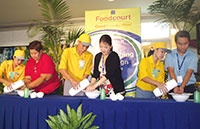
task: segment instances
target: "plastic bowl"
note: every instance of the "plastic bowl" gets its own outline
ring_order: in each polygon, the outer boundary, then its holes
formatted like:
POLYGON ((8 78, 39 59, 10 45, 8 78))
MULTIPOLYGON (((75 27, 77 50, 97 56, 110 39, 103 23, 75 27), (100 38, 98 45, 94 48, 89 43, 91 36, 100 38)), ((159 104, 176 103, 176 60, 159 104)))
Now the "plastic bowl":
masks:
POLYGON ((84 91, 86 96, 91 99, 95 99, 100 95, 100 91, 84 91))
POLYGON ((185 102, 190 96, 191 95, 193 94, 189 93, 177 94, 171 93, 172 96, 175 101, 180 102, 185 102))

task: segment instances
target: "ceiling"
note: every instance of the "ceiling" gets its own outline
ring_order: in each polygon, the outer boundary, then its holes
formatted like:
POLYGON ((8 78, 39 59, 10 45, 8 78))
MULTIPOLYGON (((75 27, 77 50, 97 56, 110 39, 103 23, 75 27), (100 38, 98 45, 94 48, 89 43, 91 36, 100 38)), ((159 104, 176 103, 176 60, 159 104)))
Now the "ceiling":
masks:
MULTIPOLYGON (((1 0, 0 9, 0 29, 4 28, 9 28, 26 25, 30 23, 34 20, 41 19, 40 10, 38 6, 38 1, 40 0, 1 0)), ((73 19, 82 18, 84 18, 85 11, 92 10, 114 9, 123 8, 132 8, 137 7, 141 8, 141 12, 142 14, 146 14, 148 13, 147 9, 150 4, 156 0, 117 0, 110 2, 107 0, 65 0, 70 9, 71 14, 73 19)))
MULTIPOLYGON (((41 19, 40 10, 39 5, 38 7, 39 2, 38 1, 40 0, 1 0, 0 9, 0 29, 6 29, 11 28, 9 29, 20 27, 24 27, 31 23, 34 19, 35 20, 41 19)), ((139 7, 141 10, 142 17, 143 16, 149 13, 148 12, 147 8, 156 0, 115 0, 111 2, 107 0, 65 0, 70 9, 71 14, 72 16, 72 20, 75 19, 76 21, 80 19, 84 20, 84 17, 85 11, 92 10, 115 9, 122 8, 132 8, 139 7)), ((200 0, 195 0, 195 5, 199 5, 200 7, 200 0)))

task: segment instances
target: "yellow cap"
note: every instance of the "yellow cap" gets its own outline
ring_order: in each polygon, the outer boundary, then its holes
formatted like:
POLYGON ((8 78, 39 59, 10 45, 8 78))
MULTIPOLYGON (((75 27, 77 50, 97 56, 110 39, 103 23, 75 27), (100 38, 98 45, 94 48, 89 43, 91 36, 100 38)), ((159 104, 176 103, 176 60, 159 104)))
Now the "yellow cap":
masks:
POLYGON ((167 48, 167 44, 164 42, 157 42, 153 43, 153 49, 160 48, 166 51, 170 51, 171 50, 167 48))
POLYGON ((16 50, 13 56, 15 56, 17 59, 24 60, 25 54, 23 50, 16 50))
POLYGON ((91 39, 90 35, 86 34, 82 34, 79 38, 79 41, 81 41, 83 45, 87 46, 91 46, 91 39))

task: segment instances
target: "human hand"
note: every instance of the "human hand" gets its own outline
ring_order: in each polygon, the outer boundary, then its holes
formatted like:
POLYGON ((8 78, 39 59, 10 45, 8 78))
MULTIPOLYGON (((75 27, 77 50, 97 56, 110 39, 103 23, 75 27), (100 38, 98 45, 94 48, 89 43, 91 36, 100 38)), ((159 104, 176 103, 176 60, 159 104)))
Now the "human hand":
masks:
POLYGON ((26 86, 25 85, 21 87, 20 90, 24 90, 24 89, 26 86))
POLYGON ((69 82, 71 82, 72 86, 73 89, 77 90, 80 86, 79 82, 73 79, 69 82))
POLYGON ((183 87, 179 87, 179 92, 177 93, 181 94, 184 93, 184 88, 183 87))
POLYGON ((85 90, 88 91, 94 91, 95 89, 94 85, 89 85, 88 88, 87 86, 85 90))
POLYGON ((177 94, 178 94, 179 87, 175 87, 174 89, 174 93, 177 94))
POLYGON ((174 93, 177 94, 182 94, 184 92, 184 88, 180 87, 176 87, 174 90, 174 93))
POLYGON ((8 90, 12 90, 13 89, 12 84, 13 83, 8 82, 7 80, 5 83, 7 87, 8 90))
POLYGON ((158 86, 157 86, 161 93, 166 94, 168 93, 168 89, 166 88, 166 84, 164 83, 159 82, 158 86))

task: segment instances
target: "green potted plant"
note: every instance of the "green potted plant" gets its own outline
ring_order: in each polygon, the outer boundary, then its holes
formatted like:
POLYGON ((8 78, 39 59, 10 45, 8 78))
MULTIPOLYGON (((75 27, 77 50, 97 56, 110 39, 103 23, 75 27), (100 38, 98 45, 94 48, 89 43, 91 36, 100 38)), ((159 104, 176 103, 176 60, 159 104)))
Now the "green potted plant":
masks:
POLYGON ((72 43, 83 33, 84 33, 84 30, 78 27, 70 29, 63 28, 67 25, 71 26, 71 22, 70 21, 71 17, 69 9, 69 6, 67 6, 66 1, 62 0, 39 0, 39 6, 41 11, 42 19, 40 20, 35 20, 29 27, 27 32, 29 36, 29 37, 33 37, 40 33, 41 37, 40 38, 43 43, 44 51, 44 52, 51 56, 54 61, 56 65, 56 70, 58 67, 62 52, 62 45, 68 44, 69 45, 66 46, 70 46, 69 44, 72 43), (66 35, 66 31, 68 32, 66 35))
POLYGON ((166 23, 167 24, 171 23, 172 27, 178 30, 186 30, 190 32, 195 25, 200 21, 200 9, 194 4, 195 2, 195 0, 156 0, 153 4, 148 7, 149 13, 155 15, 159 16, 160 17, 156 20, 162 23, 166 23))
POLYGON ((72 110, 68 104, 67 107, 67 115, 61 108, 59 113, 60 114, 58 114, 54 116, 47 116, 49 117, 49 121, 48 118, 46 121, 51 128, 52 129, 98 129, 99 127, 94 125, 92 126, 94 120, 96 116, 97 115, 92 115, 92 113, 82 115, 82 104, 80 104, 76 112, 73 108, 72 110))

